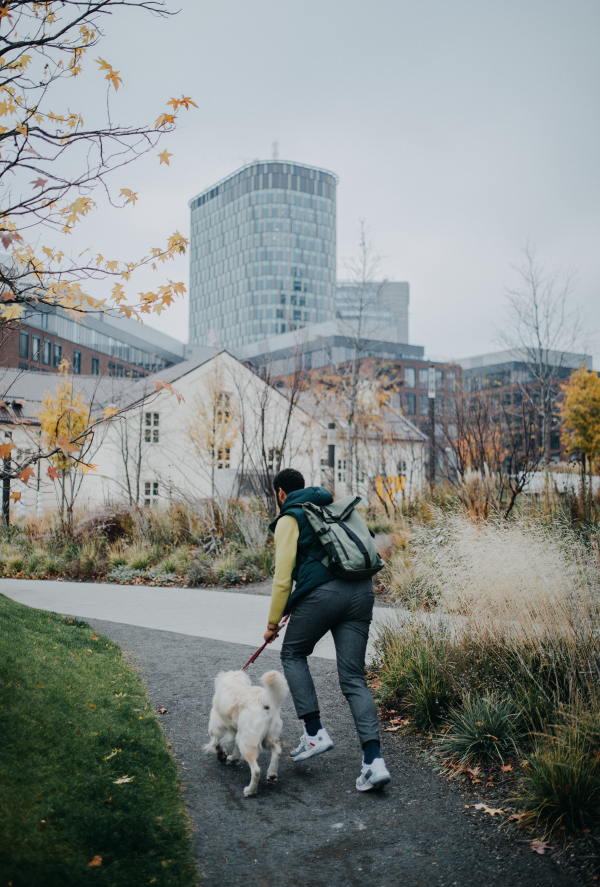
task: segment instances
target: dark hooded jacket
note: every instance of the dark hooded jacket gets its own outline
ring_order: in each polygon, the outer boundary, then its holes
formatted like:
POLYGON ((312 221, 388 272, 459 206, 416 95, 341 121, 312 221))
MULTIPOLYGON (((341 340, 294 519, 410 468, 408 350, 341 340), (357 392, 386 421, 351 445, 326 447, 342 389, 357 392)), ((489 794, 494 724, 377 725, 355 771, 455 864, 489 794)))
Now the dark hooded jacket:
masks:
POLYGON ((299 529, 296 564, 291 576, 295 583, 284 613, 289 613, 298 599, 312 589, 336 578, 318 559, 323 555, 323 549, 303 510, 300 506, 304 501, 326 506, 333 502, 333 497, 326 489, 319 487, 308 487, 290 493, 281 507, 280 514, 270 525, 270 530, 274 532, 278 520, 285 515, 291 515, 296 519, 299 529))

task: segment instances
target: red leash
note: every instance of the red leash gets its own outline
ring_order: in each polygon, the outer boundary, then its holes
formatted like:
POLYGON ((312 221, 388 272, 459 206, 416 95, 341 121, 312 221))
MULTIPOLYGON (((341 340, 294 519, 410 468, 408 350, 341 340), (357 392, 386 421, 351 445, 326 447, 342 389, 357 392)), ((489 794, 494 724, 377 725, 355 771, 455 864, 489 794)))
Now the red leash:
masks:
MULTIPOLYGON (((246 670, 251 664, 255 662, 258 657, 271 641, 266 641, 250 658, 247 663, 243 666, 242 670, 246 670)), ((280 624, 280 628, 286 623, 289 618, 291 614, 287 614, 280 624)))

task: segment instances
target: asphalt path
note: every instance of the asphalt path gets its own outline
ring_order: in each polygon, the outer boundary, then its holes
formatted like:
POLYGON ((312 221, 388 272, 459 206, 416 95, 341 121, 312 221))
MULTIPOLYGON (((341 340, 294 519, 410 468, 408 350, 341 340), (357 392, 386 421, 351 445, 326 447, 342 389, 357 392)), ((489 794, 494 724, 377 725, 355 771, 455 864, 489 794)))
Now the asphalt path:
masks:
MULTIPOLYGON (((576 882, 558 870, 550 857, 534 855, 526 845, 499 833, 494 820, 465 810, 467 799, 444 783, 426 764, 418 762, 394 734, 383 733, 383 749, 393 782, 380 793, 357 793, 354 783, 360 768, 361 753, 348 707, 339 690, 334 661, 317 656, 311 660, 324 722, 336 744, 331 752, 298 765, 292 763, 288 751, 297 744, 300 728, 288 698, 284 706, 283 751, 277 784, 266 785, 267 754, 261 757, 262 774, 257 797, 245 799, 242 792, 250 777, 246 764, 223 767, 215 758, 202 753, 216 672, 239 668, 249 657, 252 647, 237 643, 91 618, 92 627, 120 644, 141 673, 155 708, 168 708, 168 714, 159 717, 182 769, 183 787, 194 830, 195 847, 203 874, 202 883, 212 887, 272 887, 348 887, 389 887, 426 885, 556 887, 572 887, 576 882)), ((277 653, 268 649, 250 669, 254 679, 280 663, 277 653)))

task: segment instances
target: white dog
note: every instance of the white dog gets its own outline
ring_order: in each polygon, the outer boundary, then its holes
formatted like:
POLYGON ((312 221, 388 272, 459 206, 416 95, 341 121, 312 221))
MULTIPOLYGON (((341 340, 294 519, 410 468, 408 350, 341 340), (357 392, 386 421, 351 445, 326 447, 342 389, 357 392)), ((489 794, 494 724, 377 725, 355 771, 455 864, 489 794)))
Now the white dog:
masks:
POLYGON ((216 753, 222 764, 237 763, 241 756, 251 768, 251 782, 243 791, 244 797, 256 795, 260 772, 257 761, 261 748, 272 751, 266 781, 271 784, 276 781, 281 748, 279 740, 283 724, 280 713, 282 704, 288 692, 287 682, 282 674, 276 671, 269 671, 260 678, 261 687, 253 685, 245 671, 220 672, 215 679, 215 690, 209 722, 210 742, 204 746, 204 751, 216 753), (230 755, 224 748, 232 740, 234 744, 230 755))

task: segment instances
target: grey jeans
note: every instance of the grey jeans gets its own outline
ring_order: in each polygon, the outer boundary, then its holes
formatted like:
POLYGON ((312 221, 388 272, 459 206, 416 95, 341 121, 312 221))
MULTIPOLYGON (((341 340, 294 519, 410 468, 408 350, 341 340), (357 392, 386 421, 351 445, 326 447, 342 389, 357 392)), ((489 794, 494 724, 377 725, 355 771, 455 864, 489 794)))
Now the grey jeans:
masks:
POLYGON ((335 646, 340 687, 350 706, 361 745, 370 740, 380 740, 376 704, 366 684, 364 673, 366 649, 374 602, 372 579, 354 582, 335 579, 310 591, 300 599, 294 608, 287 628, 281 653, 282 665, 299 719, 320 709, 312 677, 307 664, 307 656, 311 654, 316 644, 330 630, 335 646))

